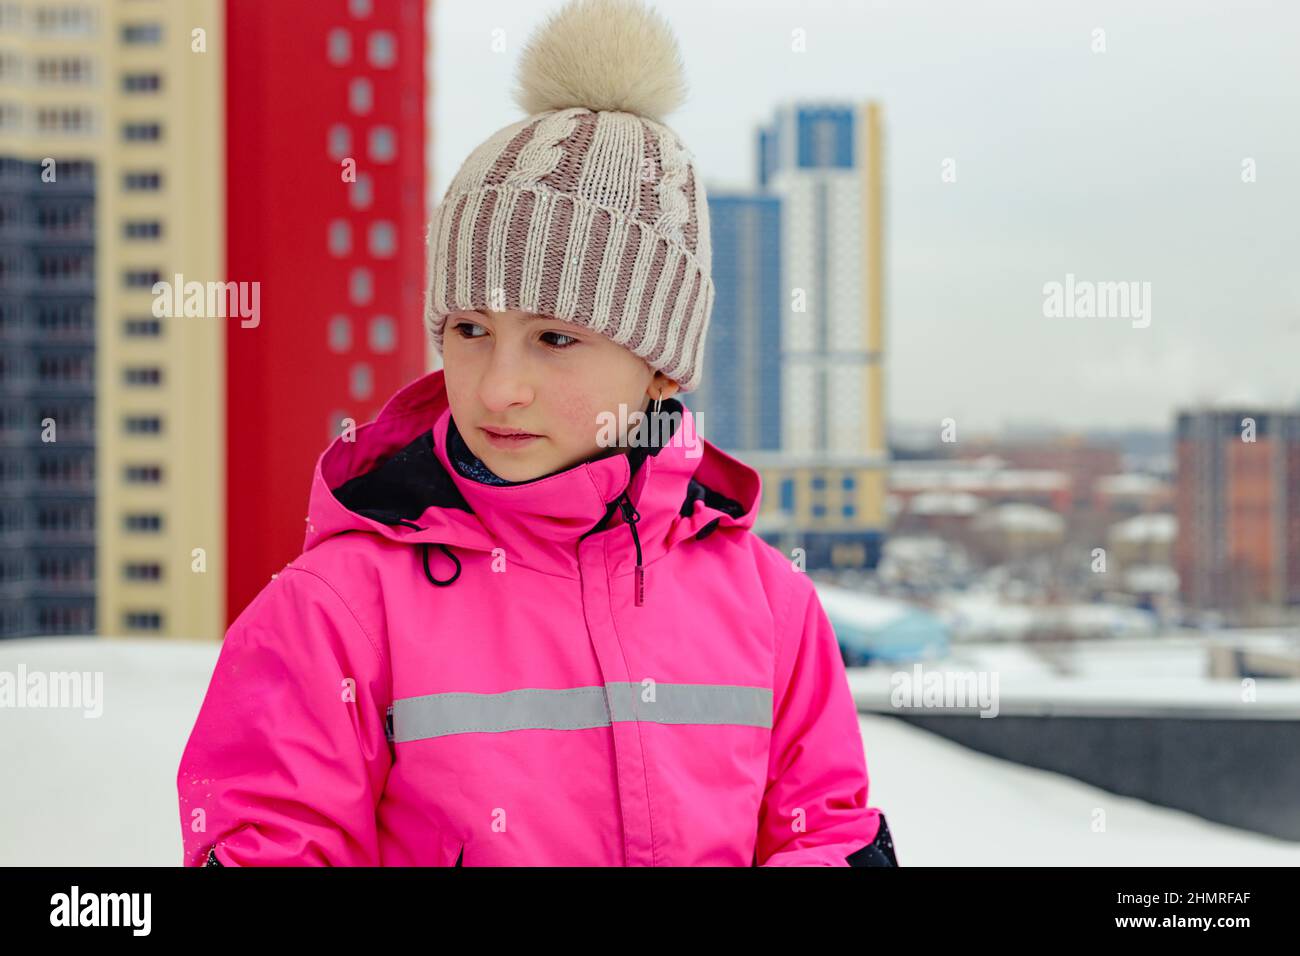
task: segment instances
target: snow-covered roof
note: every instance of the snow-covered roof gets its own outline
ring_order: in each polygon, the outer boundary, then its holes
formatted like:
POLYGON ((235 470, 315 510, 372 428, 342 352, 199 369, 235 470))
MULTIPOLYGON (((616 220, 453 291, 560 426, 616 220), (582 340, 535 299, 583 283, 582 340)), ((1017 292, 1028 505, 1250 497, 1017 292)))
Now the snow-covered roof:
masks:
POLYGON ((1110 635, 1154 633, 1157 623, 1155 616, 1146 610, 1106 604, 1025 605, 1006 601, 993 592, 973 590, 946 594, 935 612, 952 628, 955 637, 985 637, 1003 639, 1016 639, 1036 630, 1057 630, 1079 634, 1098 633, 1110 635))
POLYGON ((912 514, 933 516, 944 515, 966 516, 974 514, 983 509, 985 505, 984 501, 977 496, 966 492, 951 492, 936 491, 919 493, 912 498, 908 508, 912 514))
POLYGON ((1111 526, 1107 534, 1114 539, 1131 542, 1144 541, 1171 542, 1176 539, 1178 523, 1175 515, 1164 513, 1150 513, 1137 515, 1111 526))
POLYGON ((1135 472, 1099 477, 1094 484, 1094 488, 1097 493, 1109 496, 1131 496, 1148 495, 1162 490, 1167 483, 1156 476, 1135 472))
POLYGON ((1018 531, 1035 531, 1047 533, 1059 533, 1064 531, 1065 521, 1061 516, 1045 508, 1025 503, 1006 503, 988 509, 975 519, 981 527, 995 526, 1005 530, 1018 531))
POLYGON ((910 461, 896 463, 891 466, 888 480, 889 488, 896 491, 939 490, 1039 491, 1049 492, 1070 489, 1072 480, 1064 471, 1043 469, 1006 469, 998 466, 984 467, 982 459, 971 463, 944 460, 938 463, 910 461))
POLYGON ((923 534, 911 535, 894 535, 886 538, 882 546, 883 557, 900 560, 924 560, 940 558, 953 549, 953 543, 935 535, 923 534))
POLYGON ((1178 573, 1171 567, 1163 565, 1136 565, 1124 570, 1124 581, 1126 590, 1137 593, 1174 594, 1178 592, 1180 580, 1178 573))

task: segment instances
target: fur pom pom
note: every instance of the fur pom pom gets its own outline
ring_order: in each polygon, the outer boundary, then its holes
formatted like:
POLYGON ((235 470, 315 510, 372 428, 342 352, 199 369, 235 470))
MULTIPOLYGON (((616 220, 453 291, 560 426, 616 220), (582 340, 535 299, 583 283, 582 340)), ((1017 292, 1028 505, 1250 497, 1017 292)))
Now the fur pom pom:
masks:
POLYGON ((683 66, 677 42, 668 22, 636 0, 570 0, 533 35, 524 49, 517 72, 516 102, 528 115, 572 107, 621 111, 636 114, 659 122, 685 100, 687 92, 683 66))

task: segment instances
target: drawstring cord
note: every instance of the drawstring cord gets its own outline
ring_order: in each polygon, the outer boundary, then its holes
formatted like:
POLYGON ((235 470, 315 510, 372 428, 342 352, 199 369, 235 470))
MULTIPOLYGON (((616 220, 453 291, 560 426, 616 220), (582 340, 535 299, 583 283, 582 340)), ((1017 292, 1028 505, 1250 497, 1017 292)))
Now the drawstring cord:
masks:
MULTIPOLYGON (((422 561, 424 573, 431 584, 445 587, 455 582, 460 575, 462 568, 461 564, 456 556, 445 544, 440 543, 436 544, 453 562, 456 568, 455 572, 448 580, 440 580, 434 577, 429 566, 429 542, 421 543, 422 561)), ((415 524, 399 518, 398 524, 417 530, 424 530, 421 526, 415 524)))
MULTIPOLYGON (((634 593, 636 606, 644 606, 644 573, 642 551, 635 524, 641 519, 639 514, 625 489, 622 496, 613 503, 620 508, 622 515, 632 534, 636 552, 636 563, 634 575, 634 593)), ((460 561, 445 544, 440 543, 436 544, 455 564, 456 571, 449 579, 441 580, 434 577, 429 566, 429 543, 421 542, 422 564, 426 577, 431 584, 444 587, 453 583, 459 578, 462 568, 460 561)), ((423 530, 421 526, 399 518, 398 523, 418 531, 423 530)))

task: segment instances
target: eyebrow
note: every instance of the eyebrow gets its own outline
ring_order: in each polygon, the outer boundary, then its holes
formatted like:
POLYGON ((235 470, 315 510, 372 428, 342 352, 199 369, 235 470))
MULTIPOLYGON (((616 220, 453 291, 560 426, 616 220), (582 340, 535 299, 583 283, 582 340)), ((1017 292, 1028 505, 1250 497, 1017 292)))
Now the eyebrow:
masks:
MULTIPOLYGON (((565 321, 549 316, 530 314, 524 318, 525 323, 548 322, 552 321, 559 322, 565 321)), ((486 318, 492 318, 480 309, 473 309, 472 312, 486 318)))

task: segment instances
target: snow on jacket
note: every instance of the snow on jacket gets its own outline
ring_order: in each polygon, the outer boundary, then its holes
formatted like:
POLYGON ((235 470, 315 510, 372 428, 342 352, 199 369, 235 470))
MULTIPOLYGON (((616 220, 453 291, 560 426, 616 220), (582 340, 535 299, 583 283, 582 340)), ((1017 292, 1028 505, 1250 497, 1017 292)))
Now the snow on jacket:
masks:
POLYGON ((462 475, 447 454, 451 418, 440 369, 397 391, 375 420, 337 438, 317 460, 302 553, 272 579, 231 624, 177 774, 185 865, 633 865, 897 865, 883 814, 870 806, 863 742, 836 639, 809 577, 750 530, 760 502, 760 475, 696 434, 690 410, 672 398, 662 408, 679 416, 670 438, 647 448, 630 448, 525 483, 489 484, 462 475))

